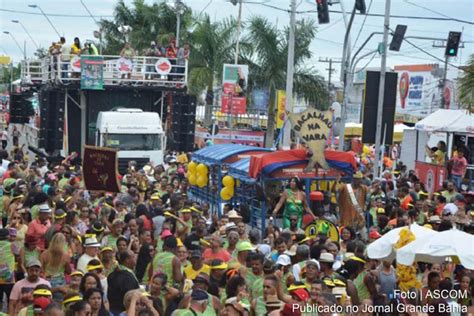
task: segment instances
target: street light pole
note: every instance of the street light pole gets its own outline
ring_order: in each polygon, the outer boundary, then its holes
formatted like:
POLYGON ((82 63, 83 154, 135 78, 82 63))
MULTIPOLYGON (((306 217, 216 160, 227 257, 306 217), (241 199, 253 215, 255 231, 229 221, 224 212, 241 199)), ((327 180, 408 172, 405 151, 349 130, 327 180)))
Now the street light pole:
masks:
POLYGON ((236 48, 234 64, 238 64, 239 45, 240 39, 241 20, 242 10, 242 0, 239 0, 239 7, 237 23, 237 31, 236 48))
MULTIPOLYGON (((285 109, 287 113, 291 113, 293 109, 293 87, 294 65, 294 52, 295 40, 294 36, 296 7, 296 0, 291 0, 291 9, 290 20, 289 37, 287 67, 286 95, 286 102, 285 109)), ((291 139, 291 124, 287 121, 284 125, 282 147, 289 150, 291 139)))
POLYGON ((21 48, 21 46, 16 39, 11 33, 7 31, 3 31, 4 34, 10 35, 10 36, 14 41, 21 52, 22 52, 24 59, 26 59, 26 51, 21 48))
POLYGON ((44 17, 46 18, 50 25, 54 30, 59 38, 61 37, 60 33, 58 31, 55 27, 52 22, 49 18, 41 8, 40 6, 36 5, 28 5, 29 7, 34 8, 38 8, 44 17))
MULTIPOLYGON (((390 14, 391 0, 385 0, 385 14, 384 21, 383 48, 381 56, 381 63, 380 78, 378 100, 377 113, 377 117, 375 145, 375 152, 374 173, 375 177, 379 177, 380 173, 380 161, 384 158, 380 156, 380 150, 382 138, 382 131, 387 129, 383 129, 382 125, 383 109, 384 94, 386 71, 387 46, 389 31, 390 14)), ((385 140, 385 134, 384 137, 385 140)))
POLYGON ((31 35, 26 28, 21 22, 22 21, 16 20, 11 20, 12 23, 16 23, 20 24, 20 25, 31 40, 34 45, 37 48, 35 49, 39 49, 39 47, 32 36, 31 35))

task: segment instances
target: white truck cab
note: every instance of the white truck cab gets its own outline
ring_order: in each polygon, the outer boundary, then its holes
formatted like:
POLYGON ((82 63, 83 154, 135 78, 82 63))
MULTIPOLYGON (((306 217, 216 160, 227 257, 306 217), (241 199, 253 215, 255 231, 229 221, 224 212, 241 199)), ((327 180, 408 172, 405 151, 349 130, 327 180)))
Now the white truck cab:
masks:
POLYGON ((159 114, 155 112, 145 112, 140 109, 128 108, 121 108, 114 111, 109 111, 99 112, 96 125, 96 146, 108 147, 118 149, 119 170, 122 171, 126 170, 129 161, 135 160, 140 168, 142 167, 151 160, 155 165, 163 163, 164 157, 164 151, 166 147, 166 140, 159 114))

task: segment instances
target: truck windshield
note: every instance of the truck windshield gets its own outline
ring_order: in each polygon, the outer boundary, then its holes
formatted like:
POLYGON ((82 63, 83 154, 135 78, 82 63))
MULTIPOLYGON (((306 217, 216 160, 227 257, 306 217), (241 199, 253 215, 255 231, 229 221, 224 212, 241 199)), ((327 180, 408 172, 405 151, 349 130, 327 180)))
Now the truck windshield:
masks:
POLYGON ((104 141, 104 145, 107 147, 116 148, 120 150, 142 150, 146 151, 155 150, 162 150, 161 138, 160 134, 103 134, 104 141))

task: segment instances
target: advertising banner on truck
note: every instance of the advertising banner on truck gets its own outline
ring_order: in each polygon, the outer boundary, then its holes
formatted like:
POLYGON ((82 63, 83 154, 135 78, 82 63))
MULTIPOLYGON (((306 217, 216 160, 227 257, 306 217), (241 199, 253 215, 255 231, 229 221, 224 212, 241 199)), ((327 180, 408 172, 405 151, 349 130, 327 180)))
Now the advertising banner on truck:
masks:
POLYGON ((81 67, 81 89, 94 90, 104 90, 103 84, 104 85, 103 75, 104 61, 103 56, 83 56, 80 61, 81 67))
POLYGON ((248 79, 248 65, 223 64, 223 85, 221 101, 221 112, 235 114, 245 114, 247 106, 246 96, 248 79))

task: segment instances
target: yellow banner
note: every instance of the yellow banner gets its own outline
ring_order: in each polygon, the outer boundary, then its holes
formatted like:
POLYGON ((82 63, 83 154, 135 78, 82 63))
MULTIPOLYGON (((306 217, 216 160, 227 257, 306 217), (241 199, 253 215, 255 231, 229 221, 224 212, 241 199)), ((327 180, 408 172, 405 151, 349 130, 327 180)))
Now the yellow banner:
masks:
POLYGON ((330 130, 332 127, 332 120, 333 112, 329 110, 324 112, 313 108, 309 108, 300 114, 290 114, 289 118, 292 125, 292 128, 305 143, 311 152, 311 158, 305 170, 305 172, 311 171, 316 163, 321 167, 325 169, 330 169, 325 159, 324 152, 330 130))
POLYGON ((286 118, 286 94, 285 90, 277 90, 277 128, 282 128, 285 120, 286 118))
POLYGON ((0 56, 0 64, 3 65, 7 65, 11 63, 11 58, 8 56, 0 56))

